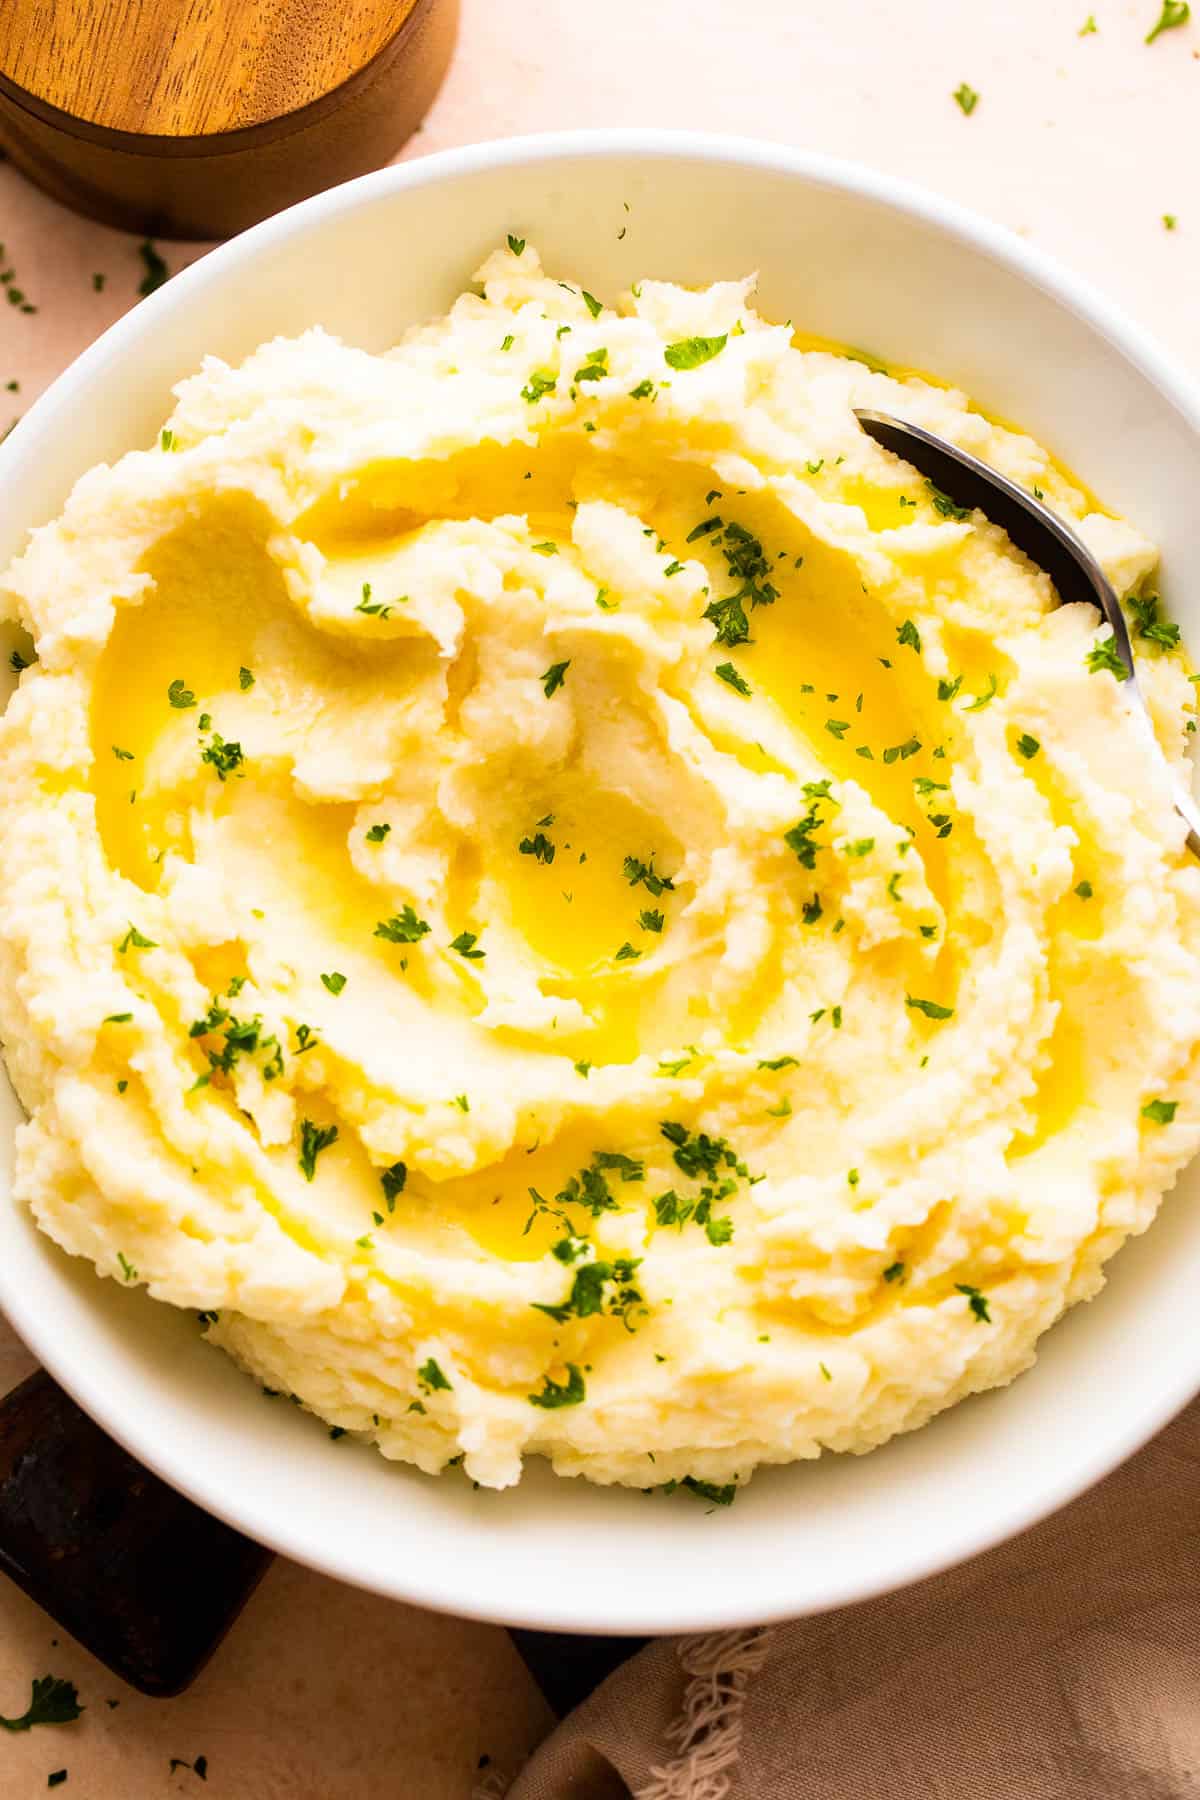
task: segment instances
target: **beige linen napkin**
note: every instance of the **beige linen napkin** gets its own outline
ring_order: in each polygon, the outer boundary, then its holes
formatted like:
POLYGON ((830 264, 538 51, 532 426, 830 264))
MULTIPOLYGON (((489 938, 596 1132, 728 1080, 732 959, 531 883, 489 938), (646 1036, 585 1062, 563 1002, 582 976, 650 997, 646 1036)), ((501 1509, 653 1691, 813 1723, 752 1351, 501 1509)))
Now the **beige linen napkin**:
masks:
POLYGON ((626 1664, 554 1732, 508 1788, 499 1779, 483 1791, 517 1800, 807 1800, 1197 1800, 1200 1795, 1200 1405, 1198 1401, 1139 1455, 1087 1495, 1023 1536, 940 1577, 873 1602, 773 1628, 655 1643, 626 1664))

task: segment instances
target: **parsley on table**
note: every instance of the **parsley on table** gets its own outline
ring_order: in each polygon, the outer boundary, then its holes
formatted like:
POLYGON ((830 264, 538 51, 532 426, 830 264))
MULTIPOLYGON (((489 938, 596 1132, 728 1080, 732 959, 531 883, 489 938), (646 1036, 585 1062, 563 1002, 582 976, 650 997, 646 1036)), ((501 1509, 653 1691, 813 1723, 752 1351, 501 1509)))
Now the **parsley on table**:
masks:
POLYGON ((980 97, 978 92, 974 90, 964 81, 953 94, 953 98, 965 116, 970 116, 976 108, 980 97))
POLYGON ((586 1398, 586 1386, 582 1372, 576 1364, 567 1363, 567 1381, 563 1383, 555 1382, 548 1373, 543 1378, 543 1386, 540 1392, 526 1396, 531 1404, 547 1410, 580 1404, 586 1398))
POLYGON ((321 1128, 311 1120, 305 1117, 301 1122, 301 1144, 299 1154, 299 1166, 307 1181, 311 1183, 315 1177, 317 1156, 338 1140, 339 1132, 337 1125, 321 1128))
POLYGON ((550 665, 540 678, 545 696, 549 698, 564 685, 566 672, 569 668, 571 659, 550 665))
POLYGON ((406 903, 399 913, 387 920, 379 921, 375 927, 374 935, 391 942, 409 944, 415 943, 430 931, 429 923, 417 916, 411 904, 406 903))
POLYGON ((40 1725, 66 1724, 77 1720, 84 1709, 79 1705, 76 1685, 71 1681, 47 1675, 33 1680, 30 1704, 25 1713, 15 1718, 0 1717, 0 1727, 11 1732, 24 1731, 40 1725))
POLYGON ((1141 1110, 1141 1116, 1157 1124, 1169 1124, 1174 1120, 1179 1102, 1155 1098, 1148 1102, 1141 1110))
POLYGON ((1165 31, 1184 26, 1188 22, 1190 15, 1190 6, 1187 0, 1163 0, 1162 10, 1158 19, 1146 37, 1145 43, 1151 45, 1165 31))
POLYGON ((137 290, 140 297, 146 297, 166 282, 170 273, 168 266, 152 242, 147 239, 138 246, 138 253, 143 265, 144 273, 137 290))
POLYGON ((728 334, 716 336, 692 336, 667 345, 663 354, 669 367, 680 371, 692 370, 711 360, 723 350, 727 342, 728 334))

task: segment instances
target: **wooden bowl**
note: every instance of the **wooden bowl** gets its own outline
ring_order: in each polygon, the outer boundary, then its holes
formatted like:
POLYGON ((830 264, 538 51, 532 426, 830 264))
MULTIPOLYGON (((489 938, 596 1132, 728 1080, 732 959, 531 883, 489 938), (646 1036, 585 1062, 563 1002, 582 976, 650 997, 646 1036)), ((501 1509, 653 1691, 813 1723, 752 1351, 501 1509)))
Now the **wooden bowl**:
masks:
POLYGON ((438 90, 453 48, 459 0, 169 0, 0 0, 0 144, 17 167, 61 201, 97 220, 150 234, 196 238, 227 236, 302 198, 385 163, 420 122, 438 90))

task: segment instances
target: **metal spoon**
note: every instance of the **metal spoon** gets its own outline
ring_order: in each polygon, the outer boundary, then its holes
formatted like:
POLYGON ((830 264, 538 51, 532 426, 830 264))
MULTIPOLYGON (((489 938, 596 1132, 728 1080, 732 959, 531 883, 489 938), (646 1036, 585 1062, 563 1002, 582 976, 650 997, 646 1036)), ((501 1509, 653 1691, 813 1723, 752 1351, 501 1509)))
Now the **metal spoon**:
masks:
MULTIPOLYGON (((1005 531, 1013 543, 1049 575, 1063 604, 1085 601, 1098 608, 1112 629, 1115 645, 1126 669, 1125 685, 1151 728, 1146 703, 1138 685, 1127 624, 1117 596, 1089 549, 1060 517, 1023 488, 971 454, 921 427, 871 409, 855 409, 855 415, 863 430, 877 443, 913 466, 957 506, 979 510, 1005 531)), ((1187 847, 1200 858, 1200 807, 1171 772, 1174 807, 1188 827, 1187 847)))

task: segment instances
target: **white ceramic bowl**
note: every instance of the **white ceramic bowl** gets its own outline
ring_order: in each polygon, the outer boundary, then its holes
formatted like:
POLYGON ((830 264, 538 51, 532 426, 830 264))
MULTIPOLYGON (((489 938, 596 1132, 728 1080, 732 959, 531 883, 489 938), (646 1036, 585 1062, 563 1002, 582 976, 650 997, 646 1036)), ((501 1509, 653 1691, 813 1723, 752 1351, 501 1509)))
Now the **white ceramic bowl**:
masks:
MULTIPOLYGON (((481 259, 511 228, 538 244, 549 266, 608 296, 646 274, 696 284, 757 269, 765 314, 958 382, 983 406, 1021 423, 1162 545, 1169 607, 1200 644, 1200 399, 1139 330, 1081 284, 1004 231, 882 175, 747 141, 627 130, 508 140, 413 161, 328 192, 256 228, 201 261, 111 329, 52 387, 0 449, 0 567, 32 526, 55 515, 73 480, 92 464, 154 439, 172 388, 208 351, 236 361, 265 338, 319 324, 377 350, 452 301, 481 259)), ((761 1473, 728 1511, 557 1479, 534 1466, 518 1491, 497 1495, 393 1466, 281 1403, 273 1403, 198 1337, 194 1319, 104 1281, 58 1252, 13 1205, 0 1205, 0 1302, 31 1348, 99 1423, 168 1481, 249 1534, 327 1573, 404 1600, 489 1619, 562 1630, 661 1632, 723 1627, 808 1613, 866 1597, 927 1574, 1009 1536, 1071 1498, 1127 1456, 1200 1389, 1200 1168, 1180 1183, 1151 1232, 1117 1256, 1108 1288, 1047 1336, 1037 1366, 1005 1391, 972 1400, 866 1458, 839 1457, 761 1473)), ((6 1179, 18 1109, 6 1085, 0 1098, 0 1148, 6 1179)))

